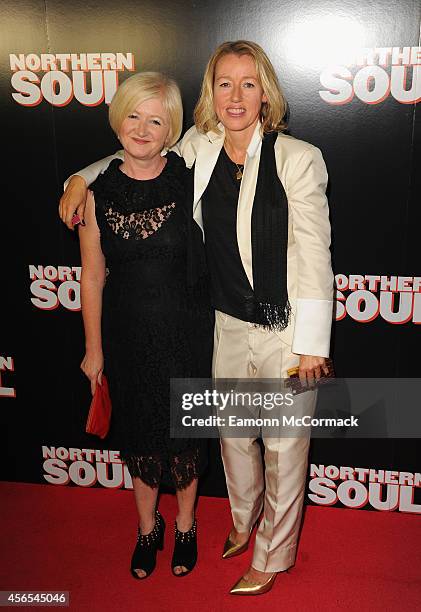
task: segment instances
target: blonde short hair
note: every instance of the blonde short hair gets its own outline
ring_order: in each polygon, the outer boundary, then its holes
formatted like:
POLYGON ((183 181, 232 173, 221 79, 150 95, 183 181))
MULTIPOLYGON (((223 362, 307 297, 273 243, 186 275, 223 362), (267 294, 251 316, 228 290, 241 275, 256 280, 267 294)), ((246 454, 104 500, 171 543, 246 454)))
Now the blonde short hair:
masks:
POLYGON ((113 98, 109 108, 109 122, 114 132, 118 135, 119 131, 124 120, 136 109, 138 105, 152 98, 160 98, 166 111, 168 114, 170 126, 166 144, 166 147, 170 148, 178 141, 182 130, 183 110, 181 96, 179 88, 175 81, 162 73, 156 72, 142 72, 134 75, 125 80, 118 88, 113 98))
POLYGON ((194 112, 195 125, 200 132, 219 131, 217 127, 219 120, 214 109, 213 90, 216 64, 221 57, 230 54, 251 56, 254 60, 259 81, 267 98, 267 102, 262 103, 260 115, 263 131, 266 133, 275 131, 279 132, 285 130, 287 126, 284 119, 287 108, 287 103, 281 89, 273 66, 263 49, 256 43, 244 40, 223 43, 215 50, 206 67, 199 99, 194 112))

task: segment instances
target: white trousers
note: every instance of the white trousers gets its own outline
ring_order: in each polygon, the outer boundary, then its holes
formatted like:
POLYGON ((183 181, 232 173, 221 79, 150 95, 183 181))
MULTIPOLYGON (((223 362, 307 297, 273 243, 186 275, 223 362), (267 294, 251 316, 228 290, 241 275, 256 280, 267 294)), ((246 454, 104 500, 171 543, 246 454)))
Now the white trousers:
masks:
MULTIPOLYGON (((254 569, 266 572, 284 571, 294 564, 301 519, 305 488, 309 442, 309 437, 292 438, 264 438, 264 467, 260 447, 255 438, 221 438, 221 449, 234 527, 239 532, 249 532, 263 511, 263 517, 258 527, 252 563, 254 569)), ((299 356, 291 353, 291 347, 283 342, 278 332, 269 331, 217 311, 216 316, 213 362, 213 378, 287 378, 287 370, 299 364, 299 356)), ((307 391, 299 396, 299 402, 306 402, 306 414, 313 413, 316 400, 316 391, 307 391)))

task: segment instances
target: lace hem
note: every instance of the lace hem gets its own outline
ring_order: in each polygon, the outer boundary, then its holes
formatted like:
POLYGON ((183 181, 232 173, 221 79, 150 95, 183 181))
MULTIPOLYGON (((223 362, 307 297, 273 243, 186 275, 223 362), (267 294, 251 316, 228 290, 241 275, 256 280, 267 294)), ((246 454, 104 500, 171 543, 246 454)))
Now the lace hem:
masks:
MULTIPOLYGON (((133 455, 123 459, 128 468, 131 477, 138 477, 146 484, 152 488, 156 488, 160 485, 163 471, 166 463, 160 456, 135 456, 133 455)), ((192 450, 171 458, 169 462, 170 472, 174 486, 178 490, 182 490, 189 486, 193 481, 199 477, 199 451, 197 448, 192 450)))

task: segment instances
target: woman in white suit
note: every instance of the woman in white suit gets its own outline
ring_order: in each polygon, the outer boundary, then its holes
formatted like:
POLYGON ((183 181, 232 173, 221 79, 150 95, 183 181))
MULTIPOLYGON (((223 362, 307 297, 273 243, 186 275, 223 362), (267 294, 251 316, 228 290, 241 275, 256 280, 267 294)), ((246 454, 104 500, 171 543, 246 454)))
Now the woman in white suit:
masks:
MULTIPOLYGON (((283 134, 286 105, 273 67, 260 45, 247 41, 225 42, 217 48, 206 68, 200 97, 195 110, 195 124, 175 148, 191 168, 195 163, 193 215, 203 232, 211 280, 211 292, 216 314, 213 372, 214 378, 286 378, 288 369, 298 365, 301 381, 309 384, 320 377, 329 353, 332 307, 333 277, 330 260, 330 229, 326 196, 327 173, 320 151, 312 145, 283 134)), ((263 518, 259 523, 251 566, 231 590, 232 594, 252 595, 264 593, 272 587, 278 572, 284 571, 294 564, 303 503, 309 442, 308 437, 264 439, 264 469, 260 447, 253 438, 221 438, 221 448, 233 520, 233 527, 224 546, 223 558, 227 559, 246 550, 252 530, 263 509, 263 518)), ((60 215, 70 228, 74 209, 82 217, 87 187, 118 153, 85 169, 72 178, 60 205, 60 215)), ((314 408, 316 393, 309 391, 301 395, 308 411, 314 408)))

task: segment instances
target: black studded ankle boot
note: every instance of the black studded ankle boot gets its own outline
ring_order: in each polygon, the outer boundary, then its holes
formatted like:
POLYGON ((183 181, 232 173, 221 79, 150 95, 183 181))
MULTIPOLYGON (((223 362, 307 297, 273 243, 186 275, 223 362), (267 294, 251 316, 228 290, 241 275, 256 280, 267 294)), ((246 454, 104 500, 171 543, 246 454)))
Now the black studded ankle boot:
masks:
POLYGON ((183 577, 190 573, 196 565, 197 557, 197 522, 194 518, 193 524, 190 530, 186 532, 179 531, 175 521, 175 545, 171 565, 173 574, 177 577, 183 577), (188 570, 180 574, 176 574, 173 569, 178 566, 183 566, 188 570))
POLYGON ((139 527, 137 541, 133 554, 131 562, 131 573, 135 579, 145 579, 155 570, 157 550, 163 550, 163 544, 165 528, 165 521, 157 509, 155 515, 155 525, 152 531, 148 534, 142 535, 139 527), (140 577, 135 570, 143 570, 147 575, 143 577, 140 577))

